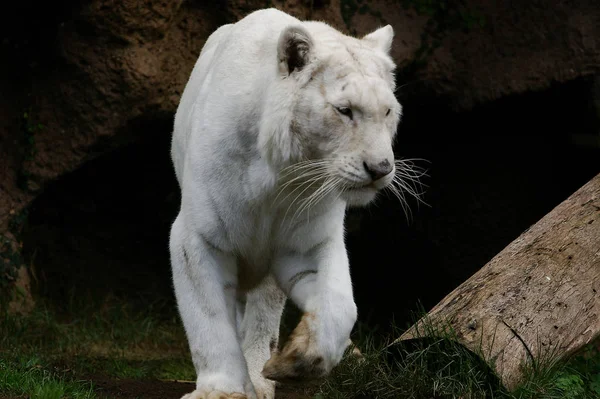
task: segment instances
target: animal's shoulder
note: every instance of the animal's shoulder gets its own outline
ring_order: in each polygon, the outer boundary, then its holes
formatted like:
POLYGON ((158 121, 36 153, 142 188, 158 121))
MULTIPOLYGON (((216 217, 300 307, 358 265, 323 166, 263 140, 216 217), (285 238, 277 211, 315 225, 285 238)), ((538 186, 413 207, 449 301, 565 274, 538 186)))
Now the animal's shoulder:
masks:
POLYGON ((231 41, 236 35, 238 40, 251 41, 270 40, 278 38, 271 36, 280 32, 287 26, 294 24, 302 24, 302 21, 286 13, 274 8, 268 8, 255 11, 232 25, 232 34, 231 41))

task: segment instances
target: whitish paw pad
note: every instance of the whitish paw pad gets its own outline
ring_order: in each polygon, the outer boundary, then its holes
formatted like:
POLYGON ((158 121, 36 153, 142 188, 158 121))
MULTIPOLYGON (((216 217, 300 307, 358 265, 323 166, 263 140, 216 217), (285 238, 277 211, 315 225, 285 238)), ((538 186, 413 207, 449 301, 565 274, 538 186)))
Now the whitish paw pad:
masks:
POLYGON ((268 380, 264 378, 261 378, 260 382, 255 382, 254 385, 256 393, 258 399, 274 399, 275 386, 275 382, 268 380))
POLYGON ((192 392, 183 396, 181 399, 248 399, 246 395, 241 393, 230 393, 230 394, 220 391, 203 391, 196 390, 192 392))

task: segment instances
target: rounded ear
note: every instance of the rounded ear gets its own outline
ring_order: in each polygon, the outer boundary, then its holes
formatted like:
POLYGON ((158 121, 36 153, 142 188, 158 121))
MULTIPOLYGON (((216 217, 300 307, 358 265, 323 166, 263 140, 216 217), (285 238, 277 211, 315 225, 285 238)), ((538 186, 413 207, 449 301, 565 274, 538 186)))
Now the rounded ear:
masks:
POLYGON ((365 36, 364 36, 362 40, 368 42, 371 46, 380 50, 386 53, 390 53, 392 42, 394 35, 394 31, 391 25, 388 24, 384 27, 380 28, 373 32, 365 36))
POLYGON ((304 27, 296 25, 286 27, 279 37, 278 46, 278 60, 280 73, 285 76, 289 75, 293 72, 302 70, 305 65, 309 62, 309 57, 313 46, 313 42, 312 38, 308 32, 304 27))

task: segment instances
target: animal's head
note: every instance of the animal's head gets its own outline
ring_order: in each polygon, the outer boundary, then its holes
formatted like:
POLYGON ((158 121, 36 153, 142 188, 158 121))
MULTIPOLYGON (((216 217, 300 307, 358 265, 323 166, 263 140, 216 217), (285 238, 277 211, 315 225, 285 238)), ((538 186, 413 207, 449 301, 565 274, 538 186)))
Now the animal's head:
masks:
POLYGON ((396 168, 392 146, 402 109, 394 94, 395 86, 393 71, 395 66, 389 54, 394 33, 390 24, 360 39, 346 36, 321 23, 308 21, 302 25, 288 27, 280 36, 278 46, 278 71, 282 79, 287 80, 294 88, 289 132, 302 161, 295 164, 304 168, 310 178, 322 178, 327 186, 323 191, 338 192, 351 205, 364 205, 374 199, 378 191, 392 184, 396 168))

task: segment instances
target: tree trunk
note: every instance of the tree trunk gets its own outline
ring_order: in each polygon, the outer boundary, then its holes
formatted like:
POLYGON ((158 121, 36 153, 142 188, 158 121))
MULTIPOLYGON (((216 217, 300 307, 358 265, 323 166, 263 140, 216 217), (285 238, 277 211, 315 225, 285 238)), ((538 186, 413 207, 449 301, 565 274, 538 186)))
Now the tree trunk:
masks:
POLYGON ((436 305, 425 318, 420 320, 402 335, 398 341, 420 337, 419 327, 425 320, 432 326, 450 326, 456 334, 458 342, 479 355, 495 370, 505 386, 511 390, 522 380, 524 363, 535 368, 539 361, 553 355, 565 356, 594 340, 600 333, 600 173, 505 248, 475 274, 436 305))

